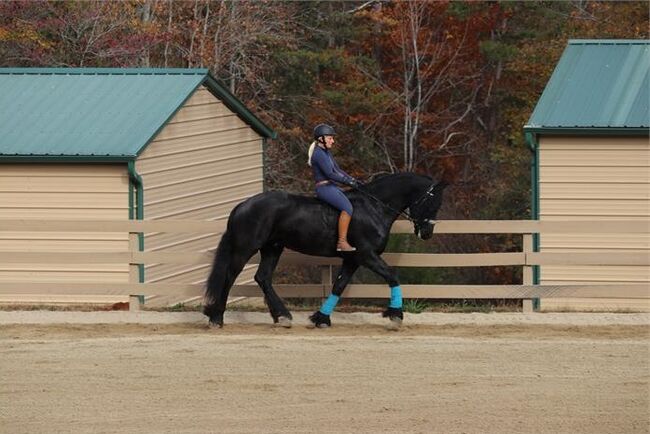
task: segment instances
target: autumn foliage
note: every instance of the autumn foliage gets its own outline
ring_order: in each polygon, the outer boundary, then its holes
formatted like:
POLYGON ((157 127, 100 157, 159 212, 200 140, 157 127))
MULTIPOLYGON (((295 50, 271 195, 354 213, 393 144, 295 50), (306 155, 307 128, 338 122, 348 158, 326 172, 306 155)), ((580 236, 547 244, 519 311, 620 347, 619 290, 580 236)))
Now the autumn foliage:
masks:
MULTIPOLYGON (((453 182, 440 217, 451 219, 517 219, 530 217, 530 152, 521 132, 569 38, 648 38, 648 11, 647 2, 598 2, 585 0, 554 2, 485 2, 413 1, 327 2, 133 0, 129 1, 0 1, 0 63, 4 66, 137 67, 206 67, 280 135, 269 145, 267 159, 267 186, 309 193, 312 187, 305 156, 313 125, 320 122, 332 123, 340 133, 337 157, 342 167, 361 179, 380 172, 417 171, 453 182)), ((449 251, 487 251, 495 242, 480 238, 460 240, 440 237, 428 248, 449 251)), ((496 270, 488 277, 498 281, 512 281, 513 273, 496 270)), ((505 250, 519 248, 516 241, 505 237, 497 242, 505 250)))

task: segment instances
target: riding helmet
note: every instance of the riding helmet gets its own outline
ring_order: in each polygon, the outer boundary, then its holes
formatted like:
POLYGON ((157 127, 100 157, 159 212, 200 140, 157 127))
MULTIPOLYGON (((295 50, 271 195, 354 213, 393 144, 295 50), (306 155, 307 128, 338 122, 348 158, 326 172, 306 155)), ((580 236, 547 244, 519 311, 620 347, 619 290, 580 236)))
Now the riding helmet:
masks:
POLYGON ((314 129, 314 138, 317 139, 318 137, 325 136, 332 136, 336 135, 334 128, 326 124, 318 124, 314 129))

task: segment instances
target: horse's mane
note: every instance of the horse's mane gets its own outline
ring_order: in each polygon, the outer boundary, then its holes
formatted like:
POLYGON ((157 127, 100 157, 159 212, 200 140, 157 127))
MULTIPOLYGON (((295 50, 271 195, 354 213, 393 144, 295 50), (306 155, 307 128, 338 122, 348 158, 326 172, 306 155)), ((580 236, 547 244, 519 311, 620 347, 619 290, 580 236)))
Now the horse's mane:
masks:
POLYGON ((383 172, 380 172, 370 175, 366 181, 366 183, 371 183, 376 180, 379 179, 383 178, 387 176, 393 175, 395 173, 383 172))
POLYGON ((400 172, 396 173, 383 173, 373 174, 366 183, 366 186, 371 187, 379 186, 383 185, 387 183, 393 182, 397 179, 405 177, 422 177, 427 179, 432 182, 434 182, 433 178, 427 175, 420 174, 413 172, 400 172))

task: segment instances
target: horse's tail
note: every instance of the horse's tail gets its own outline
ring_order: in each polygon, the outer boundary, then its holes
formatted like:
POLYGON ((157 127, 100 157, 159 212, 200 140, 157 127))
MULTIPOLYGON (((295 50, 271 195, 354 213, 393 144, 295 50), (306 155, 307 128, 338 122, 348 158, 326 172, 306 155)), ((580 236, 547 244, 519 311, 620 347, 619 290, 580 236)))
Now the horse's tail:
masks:
POLYGON ((222 317, 228 293, 231 285, 230 278, 230 267, 232 259, 233 242, 231 232, 226 230, 221 239, 215 253, 212 270, 207 281, 205 300, 204 314, 210 317, 210 321, 217 324, 223 321, 222 317))

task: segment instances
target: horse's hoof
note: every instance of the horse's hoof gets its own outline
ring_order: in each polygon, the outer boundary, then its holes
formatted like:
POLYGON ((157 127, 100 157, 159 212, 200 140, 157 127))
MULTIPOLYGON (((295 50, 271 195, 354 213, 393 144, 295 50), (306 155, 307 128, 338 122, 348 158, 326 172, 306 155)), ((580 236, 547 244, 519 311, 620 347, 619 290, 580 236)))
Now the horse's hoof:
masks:
POLYGON ((396 308, 388 307, 382 314, 382 316, 390 320, 386 328, 393 331, 397 330, 401 327, 403 319, 403 312, 401 308, 396 308))
POLYGON ((395 331, 399 330, 402 324, 402 319, 398 317, 391 317, 389 322, 386 326, 386 329, 391 331, 395 331))
POLYGON ((331 327, 330 325, 324 323, 316 324, 315 324, 311 322, 306 326, 309 329, 316 329, 314 328, 325 329, 331 327))
POLYGON ((392 319, 394 318, 403 319, 403 312, 401 308, 398 308, 388 307, 382 314, 383 317, 392 319))
POLYGON ((310 323, 307 328, 327 328, 331 326, 330 316, 324 314, 319 311, 317 311, 309 317, 310 323))
POLYGON ((273 325, 277 327, 290 328, 292 327, 292 322, 290 318, 283 316, 277 318, 277 321, 273 325))
POLYGON ((208 328, 211 329, 222 329, 223 327, 223 323, 219 323, 209 322, 208 324, 208 328))

